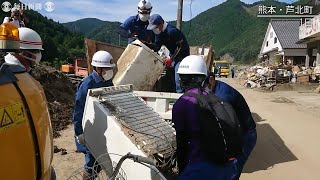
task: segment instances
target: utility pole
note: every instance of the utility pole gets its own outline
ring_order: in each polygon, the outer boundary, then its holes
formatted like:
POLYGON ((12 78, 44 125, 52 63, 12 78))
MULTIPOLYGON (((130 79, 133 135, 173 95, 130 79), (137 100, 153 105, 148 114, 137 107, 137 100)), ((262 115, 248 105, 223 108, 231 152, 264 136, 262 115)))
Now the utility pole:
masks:
POLYGON ((180 31, 182 28, 182 18, 183 4, 183 0, 178 0, 178 5, 177 20, 177 27, 180 31))

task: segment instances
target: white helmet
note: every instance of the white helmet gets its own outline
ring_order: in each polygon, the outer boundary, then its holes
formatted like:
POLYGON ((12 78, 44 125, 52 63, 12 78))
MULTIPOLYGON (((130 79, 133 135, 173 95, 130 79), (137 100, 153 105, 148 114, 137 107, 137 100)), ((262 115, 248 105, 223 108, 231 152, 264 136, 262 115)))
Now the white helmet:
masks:
POLYGON ((141 0, 138 5, 138 12, 144 14, 150 14, 152 9, 152 6, 149 0, 141 0))
POLYGON ((97 67, 113 67, 111 68, 115 67, 115 64, 113 62, 113 58, 111 54, 106 51, 98 51, 93 55, 92 60, 92 61, 91 65, 97 67))
POLYGON ((20 49, 24 49, 29 50, 33 49, 34 50, 44 50, 42 47, 42 40, 39 34, 35 31, 29 28, 25 27, 21 27, 22 28, 19 28, 20 45, 20 49))
POLYGON ((11 10, 11 12, 19 11, 19 8, 17 7, 13 7, 11 10))
POLYGON ((190 55, 186 57, 181 61, 181 62, 178 69, 177 73, 183 75, 183 74, 198 75, 203 75, 207 76, 207 68, 204 60, 201 56, 195 55, 190 55))

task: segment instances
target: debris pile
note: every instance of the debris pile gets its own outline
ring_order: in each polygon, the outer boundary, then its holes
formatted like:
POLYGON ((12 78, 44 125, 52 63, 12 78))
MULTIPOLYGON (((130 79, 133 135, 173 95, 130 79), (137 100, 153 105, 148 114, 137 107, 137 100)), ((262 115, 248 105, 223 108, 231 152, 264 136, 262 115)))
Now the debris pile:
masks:
POLYGON ((43 65, 37 65, 32 71, 32 76, 41 83, 45 93, 48 103, 54 138, 56 138, 60 136, 59 132, 67 127, 72 121, 72 114, 74 106, 74 101, 75 87, 68 78, 68 77, 53 68, 43 65))
POLYGON ((260 66, 256 66, 250 67, 239 73, 238 77, 242 80, 245 80, 243 85, 249 88, 272 88, 278 84, 297 83, 320 83, 320 66, 310 68, 306 68, 297 66, 286 66, 282 65, 276 66, 260 66))

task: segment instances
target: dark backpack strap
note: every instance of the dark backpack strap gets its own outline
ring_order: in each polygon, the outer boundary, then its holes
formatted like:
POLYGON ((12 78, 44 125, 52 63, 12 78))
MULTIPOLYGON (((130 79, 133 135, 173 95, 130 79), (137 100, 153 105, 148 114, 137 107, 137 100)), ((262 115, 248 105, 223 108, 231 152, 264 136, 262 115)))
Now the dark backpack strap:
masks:
POLYGON ((189 93, 185 93, 183 96, 195 97, 196 98, 198 103, 200 104, 201 103, 208 102, 209 98, 212 100, 210 101, 213 105, 214 104, 218 102, 222 102, 221 101, 217 96, 210 92, 208 93, 210 94, 202 94, 202 91, 201 94, 189 93))

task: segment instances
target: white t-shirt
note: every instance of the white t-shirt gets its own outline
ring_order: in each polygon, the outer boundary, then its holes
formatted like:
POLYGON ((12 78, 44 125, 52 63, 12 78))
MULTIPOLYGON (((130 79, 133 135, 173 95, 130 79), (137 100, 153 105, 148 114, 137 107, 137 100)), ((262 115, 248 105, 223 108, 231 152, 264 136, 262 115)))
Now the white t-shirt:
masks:
POLYGON ((22 25, 20 25, 19 20, 15 19, 12 20, 14 21, 10 21, 10 17, 5 17, 3 21, 3 23, 10 22, 14 24, 19 28, 20 27, 25 27, 25 25, 23 21, 21 21, 21 24, 24 24, 22 25))

